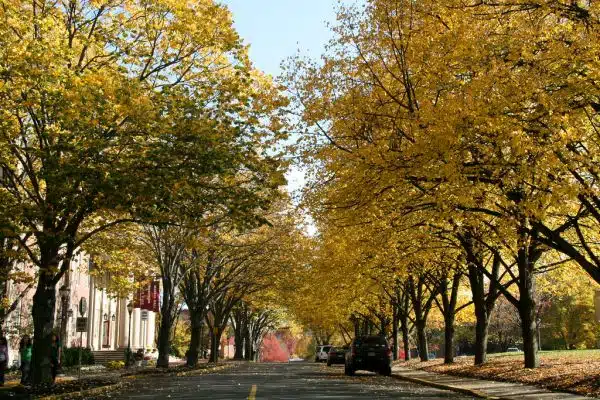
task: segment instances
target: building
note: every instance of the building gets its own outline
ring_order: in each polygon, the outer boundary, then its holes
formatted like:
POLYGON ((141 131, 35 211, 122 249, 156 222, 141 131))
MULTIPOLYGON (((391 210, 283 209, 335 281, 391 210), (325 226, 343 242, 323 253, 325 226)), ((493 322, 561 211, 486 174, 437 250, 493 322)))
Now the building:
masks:
MULTIPOLYGON (((129 342, 129 330, 131 330, 131 346, 134 351, 141 348, 151 349, 156 347, 155 340, 156 312, 143 310, 136 303, 130 318, 127 305, 132 299, 116 298, 104 289, 111 276, 106 275, 99 277, 90 274, 93 264, 87 255, 81 253, 73 258, 70 270, 57 285, 57 297, 55 311, 55 328, 60 330, 63 313, 63 304, 66 304, 66 317, 67 321, 66 336, 62 340, 67 347, 83 346, 91 348, 97 361, 101 362, 108 359, 122 359, 129 342), (86 299, 85 315, 88 319, 85 333, 76 333, 76 322, 79 315, 79 303, 82 298, 86 299)), ((19 302, 16 309, 9 316, 4 327, 8 335, 11 360, 18 360, 18 345, 20 336, 24 334, 33 334, 33 325, 31 317, 31 306, 35 288, 31 288, 19 302)), ((15 298, 25 289, 23 285, 12 285, 9 289, 9 298, 15 298)))

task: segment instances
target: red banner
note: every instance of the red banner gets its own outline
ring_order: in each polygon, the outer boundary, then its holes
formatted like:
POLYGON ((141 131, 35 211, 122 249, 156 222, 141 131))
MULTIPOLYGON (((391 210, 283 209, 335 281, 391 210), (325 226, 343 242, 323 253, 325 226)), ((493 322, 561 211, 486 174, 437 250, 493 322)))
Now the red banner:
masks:
POLYGON ((159 312, 160 284, 159 280, 154 280, 151 284, 150 295, 149 310, 155 312, 159 312))
POLYGON ((137 289, 134 298, 134 307, 149 311, 158 312, 160 307, 159 303, 160 295, 160 283, 158 280, 154 280, 143 287, 137 289))

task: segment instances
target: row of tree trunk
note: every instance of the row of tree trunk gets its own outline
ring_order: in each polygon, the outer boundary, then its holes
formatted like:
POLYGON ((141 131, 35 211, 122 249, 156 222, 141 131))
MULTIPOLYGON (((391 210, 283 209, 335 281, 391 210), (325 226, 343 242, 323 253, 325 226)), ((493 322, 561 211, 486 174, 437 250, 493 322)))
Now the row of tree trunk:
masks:
MULTIPOLYGON (((517 255, 513 263, 508 264, 497 249, 485 247, 468 232, 456 236, 457 242, 463 252, 464 258, 435 271, 428 271, 421 265, 414 265, 413 272, 404 280, 396 280, 393 285, 384 287, 385 294, 392 307, 391 332, 391 345, 396 359, 400 345, 397 337, 402 336, 402 344, 405 360, 410 360, 410 339, 413 333, 416 337, 417 351, 421 361, 429 361, 429 352, 426 333, 428 316, 434 305, 438 307, 444 319, 444 363, 454 363, 455 351, 454 339, 456 314, 466 307, 473 305, 475 316, 475 366, 487 362, 488 330, 497 299, 502 295, 515 307, 520 318, 526 369, 539 366, 538 347, 536 332, 537 311, 535 297, 535 266, 542 253, 538 243, 528 239, 528 232, 523 231, 517 255), (466 280, 469 284, 471 301, 462 305, 458 304, 459 289, 466 280), (514 295, 508 288, 515 285, 519 295, 514 295)), ((359 322, 360 318, 354 317, 355 335, 372 333, 373 329, 364 329, 365 322, 359 322)), ((387 325, 383 323, 378 333, 388 336, 387 325)), ((371 316, 383 321, 374 311, 371 316)))

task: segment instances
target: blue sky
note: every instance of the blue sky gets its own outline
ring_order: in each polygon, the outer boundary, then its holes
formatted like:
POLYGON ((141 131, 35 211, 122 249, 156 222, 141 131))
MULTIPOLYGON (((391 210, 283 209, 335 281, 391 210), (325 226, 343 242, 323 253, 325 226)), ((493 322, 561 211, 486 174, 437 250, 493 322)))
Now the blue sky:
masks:
MULTIPOLYGON (((302 55, 308 56, 314 59, 318 59, 324 51, 324 47, 333 34, 327 26, 327 22, 334 23, 336 19, 335 11, 339 3, 346 4, 353 4, 356 0, 220 0, 220 2, 227 5, 233 14, 235 27, 246 44, 250 44, 250 56, 256 67, 264 72, 276 77, 281 73, 280 66, 282 61, 300 51, 302 55)), ((287 174, 288 182, 288 190, 292 193, 303 187, 305 181, 303 172, 293 166, 287 174)))
POLYGON ((326 23, 335 21, 335 9, 338 0, 219 0, 229 7, 233 14, 235 27, 250 47, 250 55, 257 68, 274 76, 278 75, 280 71, 279 66, 282 60, 295 54, 298 49, 314 58, 318 58, 323 51, 324 45, 331 36, 331 31, 327 28, 326 23))

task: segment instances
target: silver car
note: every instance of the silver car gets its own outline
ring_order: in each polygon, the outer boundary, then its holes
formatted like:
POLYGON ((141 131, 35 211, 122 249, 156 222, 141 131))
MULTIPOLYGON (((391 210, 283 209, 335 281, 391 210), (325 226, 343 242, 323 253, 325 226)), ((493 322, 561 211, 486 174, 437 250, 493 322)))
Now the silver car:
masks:
POLYGON ((332 345, 319 345, 321 346, 317 346, 316 351, 315 358, 315 362, 326 362, 328 357, 329 352, 332 347, 332 345))

